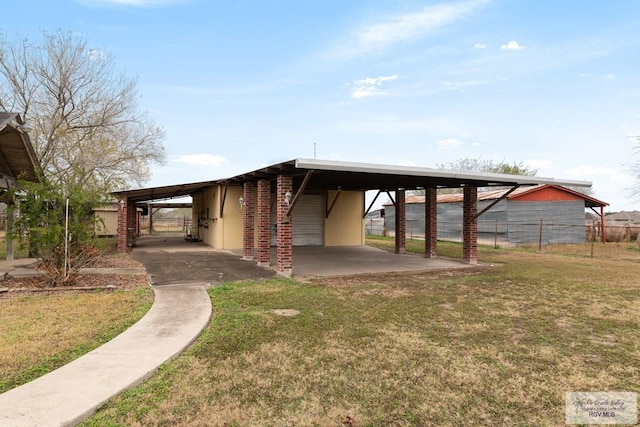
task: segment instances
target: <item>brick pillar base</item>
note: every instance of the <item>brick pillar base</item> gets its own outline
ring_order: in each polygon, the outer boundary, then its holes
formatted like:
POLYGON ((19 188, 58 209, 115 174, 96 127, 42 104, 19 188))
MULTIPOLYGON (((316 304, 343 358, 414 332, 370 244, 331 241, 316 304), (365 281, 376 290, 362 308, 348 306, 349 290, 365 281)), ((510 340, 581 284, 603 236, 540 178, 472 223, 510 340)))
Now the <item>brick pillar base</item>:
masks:
POLYGON ((243 186, 243 234, 243 258, 246 260, 253 260, 254 256, 254 232, 255 234, 254 223, 255 220, 254 215, 255 208, 254 197, 255 184, 252 182, 246 182, 243 186))
POLYGON ((437 256, 437 193, 436 188, 428 187, 425 190, 425 258, 432 258, 437 256))
POLYGON ((293 259, 292 252, 292 218, 285 215, 288 209, 285 200, 285 193, 293 193, 293 178, 290 176, 278 175, 277 180, 276 200, 277 206, 277 257, 276 270, 279 274, 287 277, 291 276, 293 259))
POLYGON ((260 180, 258 183, 257 206, 258 218, 258 234, 257 257, 257 265, 264 267, 270 267, 271 245, 271 233, 270 229, 271 225, 271 183, 267 180, 260 180))
POLYGON ((396 190, 396 207, 395 211, 396 215, 395 226, 395 254, 402 254, 406 253, 406 211, 405 190, 396 190))
POLYGON ((470 264, 477 264, 477 220, 476 216, 477 212, 477 187, 469 186, 464 186, 463 201, 463 262, 470 264))

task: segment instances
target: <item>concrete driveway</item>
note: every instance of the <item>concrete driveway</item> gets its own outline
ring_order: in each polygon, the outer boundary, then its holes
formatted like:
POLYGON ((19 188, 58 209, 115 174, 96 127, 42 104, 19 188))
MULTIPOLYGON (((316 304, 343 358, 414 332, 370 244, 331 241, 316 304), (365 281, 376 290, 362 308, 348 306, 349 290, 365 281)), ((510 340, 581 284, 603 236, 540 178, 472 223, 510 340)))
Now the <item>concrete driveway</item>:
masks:
POLYGON ((254 261, 243 260, 241 256, 225 251, 216 250, 200 242, 187 242, 181 236, 171 235, 155 235, 139 237, 131 253, 132 258, 142 263, 150 276, 153 285, 160 285, 194 283, 202 283, 206 285, 214 285, 229 281, 266 278, 274 276, 276 271, 268 268, 258 267, 254 261))
MULTIPOLYGON (((258 267, 255 261, 246 261, 242 259, 241 250, 231 252, 216 250, 200 242, 187 242, 180 236, 146 236, 138 239, 131 256, 145 265, 154 285, 177 283, 202 283, 215 284, 229 281, 270 277, 275 274, 274 269, 258 267)), ((293 247, 293 273, 295 277, 334 276, 371 273, 401 272, 440 269, 458 269, 471 267, 459 261, 438 258, 427 259, 419 255, 405 254, 400 255, 367 246, 351 246, 347 247, 293 247)), ((271 259, 274 264, 276 257, 274 249, 271 259)))

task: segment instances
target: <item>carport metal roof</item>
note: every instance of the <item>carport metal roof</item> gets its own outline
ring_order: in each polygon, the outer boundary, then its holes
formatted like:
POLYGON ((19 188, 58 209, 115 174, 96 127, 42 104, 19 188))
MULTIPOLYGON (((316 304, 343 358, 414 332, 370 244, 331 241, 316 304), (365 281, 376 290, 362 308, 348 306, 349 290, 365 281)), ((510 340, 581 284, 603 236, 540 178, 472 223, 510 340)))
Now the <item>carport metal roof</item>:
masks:
POLYGON ((125 197, 134 202, 174 198, 193 194, 213 185, 240 185, 246 182, 253 182, 264 179, 274 181, 278 175, 285 174, 293 177, 295 189, 303 185, 308 190, 328 190, 332 189, 353 190, 376 190, 389 191, 399 189, 411 190, 432 186, 442 188, 456 188, 465 185, 472 185, 478 187, 505 186, 518 186, 548 184, 568 186, 588 187, 593 184, 587 181, 567 180, 559 180, 552 178, 503 174, 473 173, 440 169, 347 162, 306 159, 295 159, 229 178, 211 181, 116 192, 114 194, 125 197))

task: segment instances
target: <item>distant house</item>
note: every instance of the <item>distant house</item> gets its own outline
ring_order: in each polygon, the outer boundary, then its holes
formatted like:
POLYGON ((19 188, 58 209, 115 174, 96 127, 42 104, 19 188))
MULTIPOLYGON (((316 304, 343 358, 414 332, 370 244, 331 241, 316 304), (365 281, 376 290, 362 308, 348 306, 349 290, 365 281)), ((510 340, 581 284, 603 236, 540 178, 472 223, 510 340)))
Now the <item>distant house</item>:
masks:
POLYGON ((620 224, 640 224, 640 211, 634 210, 636 211, 624 211, 611 214, 605 216, 605 220, 608 222, 614 222, 620 224))
MULTIPOLYGON (((585 208, 591 208, 596 215, 601 218, 603 208, 609 204, 565 187, 547 184, 529 187, 521 187, 509 193, 509 189, 478 192, 478 243, 494 244, 508 247, 531 244, 584 243, 587 239, 587 231, 585 225, 585 208)), ((446 194, 438 196, 437 217, 439 240, 461 241, 462 194, 446 194)), ((406 199, 406 213, 407 233, 419 238, 424 228, 425 213, 423 196, 413 196, 406 199)), ((385 207, 385 228, 392 231, 395 226, 395 207, 388 203, 385 207)))

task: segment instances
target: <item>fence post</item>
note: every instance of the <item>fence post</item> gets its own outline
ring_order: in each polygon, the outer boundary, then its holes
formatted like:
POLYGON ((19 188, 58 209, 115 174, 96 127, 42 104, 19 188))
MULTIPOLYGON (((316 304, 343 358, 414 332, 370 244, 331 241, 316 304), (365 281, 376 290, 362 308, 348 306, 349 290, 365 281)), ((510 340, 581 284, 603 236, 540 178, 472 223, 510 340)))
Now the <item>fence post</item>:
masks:
POLYGON ((539 236, 539 243, 538 252, 541 252, 542 244, 543 226, 543 218, 540 219, 539 236))
POLYGON ((498 247, 497 243, 498 233, 498 219, 496 218, 495 224, 494 241, 494 249, 497 249, 498 247))

